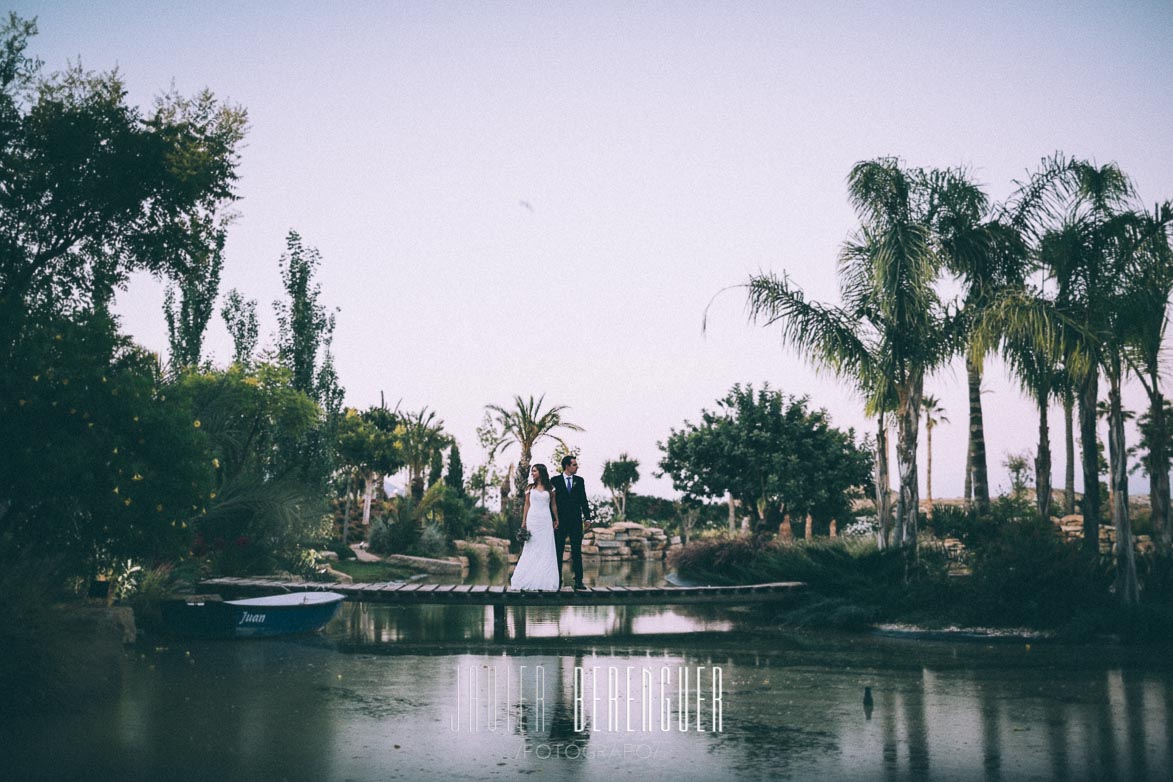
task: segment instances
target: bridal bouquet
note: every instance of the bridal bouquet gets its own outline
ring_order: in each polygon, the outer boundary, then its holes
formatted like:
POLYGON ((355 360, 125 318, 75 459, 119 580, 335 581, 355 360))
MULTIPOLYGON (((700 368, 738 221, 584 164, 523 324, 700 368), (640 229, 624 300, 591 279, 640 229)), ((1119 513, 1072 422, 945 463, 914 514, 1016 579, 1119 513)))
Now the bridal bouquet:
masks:
POLYGON ((522 527, 517 531, 516 537, 519 542, 524 543, 530 539, 531 535, 530 531, 526 527, 522 527))

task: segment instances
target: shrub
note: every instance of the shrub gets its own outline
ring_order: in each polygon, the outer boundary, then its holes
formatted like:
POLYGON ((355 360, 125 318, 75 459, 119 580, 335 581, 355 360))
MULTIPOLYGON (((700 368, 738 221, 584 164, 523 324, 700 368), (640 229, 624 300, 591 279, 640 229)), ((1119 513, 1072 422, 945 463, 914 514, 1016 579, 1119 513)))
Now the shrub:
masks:
POLYGON ((447 553, 448 545, 444 530, 437 524, 426 524, 413 547, 407 553, 417 556, 435 558, 444 557, 447 553))
POLYGON ((972 549, 972 575, 966 607, 972 620, 980 623, 1019 624, 1054 627, 1069 621, 1077 612, 1103 605, 1107 599, 1110 576, 1102 563, 1089 563, 1081 554, 1078 546, 1064 543, 1053 524, 1036 516, 1005 520, 998 525, 998 534, 972 549))

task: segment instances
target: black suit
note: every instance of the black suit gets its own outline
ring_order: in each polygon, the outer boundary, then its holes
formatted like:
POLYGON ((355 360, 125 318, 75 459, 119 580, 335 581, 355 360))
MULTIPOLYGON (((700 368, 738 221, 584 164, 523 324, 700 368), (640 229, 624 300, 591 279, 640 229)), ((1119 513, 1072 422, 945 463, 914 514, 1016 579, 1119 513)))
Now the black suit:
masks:
POLYGON ((582 554, 581 549, 584 519, 589 520, 591 515, 583 479, 576 476, 568 476, 564 474, 552 479, 559 524, 555 534, 555 545, 560 588, 561 584, 562 561, 565 543, 568 537, 571 543, 572 567, 576 582, 581 582, 583 578, 582 554), (567 485, 568 479, 572 485, 567 485))

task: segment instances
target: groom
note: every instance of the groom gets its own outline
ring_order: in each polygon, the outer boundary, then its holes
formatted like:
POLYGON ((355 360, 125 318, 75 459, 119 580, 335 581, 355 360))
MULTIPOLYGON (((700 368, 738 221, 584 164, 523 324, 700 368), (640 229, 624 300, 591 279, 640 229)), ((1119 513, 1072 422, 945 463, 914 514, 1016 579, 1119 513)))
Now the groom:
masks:
POLYGON ((559 590, 562 585, 562 561, 565 542, 568 536, 571 543, 572 565, 574 576, 574 590, 586 589, 583 583, 583 571, 581 547, 584 529, 589 528, 590 510, 583 479, 577 477, 578 464, 576 458, 568 455, 562 458, 562 475, 552 481, 554 489, 559 523, 555 533, 555 549, 559 580, 559 590))

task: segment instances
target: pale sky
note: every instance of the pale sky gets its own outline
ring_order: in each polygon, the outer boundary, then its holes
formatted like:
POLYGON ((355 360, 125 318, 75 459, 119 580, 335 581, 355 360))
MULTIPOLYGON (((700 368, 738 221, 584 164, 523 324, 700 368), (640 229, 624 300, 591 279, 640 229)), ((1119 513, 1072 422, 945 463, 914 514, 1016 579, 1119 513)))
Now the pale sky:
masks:
MULTIPOLYGON (((277 263, 291 227, 321 251, 323 302, 340 308, 334 346, 347 404, 362 408, 379 401, 436 409, 461 444, 467 470, 483 460, 474 435, 485 405, 532 393, 571 408, 565 417, 588 430, 570 437, 594 494, 603 461, 625 451, 641 461, 640 492, 674 496, 668 479, 652 479, 661 441, 740 381, 810 396, 840 426, 871 432, 858 400, 833 378, 817 376, 768 329, 747 325, 739 291, 718 296, 702 333, 703 310, 717 292, 760 270, 786 271, 816 299, 836 299, 836 249, 857 223, 846 201, 844 179, 855 162, 893 154, 916 166, 969 165, 992 198, 1002 199, 1039 159, 1056 151, 1122 165, 1148 204, 1173 197, 1173 82, 1168 77, 1173 3, 341 3, 91 2, 9 2, 20 15, 38 17, 40 32, 30 47, 52 71, 78 58, 91 70, 119 66, 134 102, 146 105, 172 82, 186 95, 205 87, 248 108, 251 120, 222 287, 261 300, 262 344, 272 344, 276 324, 270 303, 282 294, 277 263)), ((984 398, 992 489, 1007 487, 1005 453, 1033 451, 1037 421, 1032 407, 994 362, 984 398)), ((952 420, 934 430, 934 497, 961 495, 968 405, 961 359, 927 383, 952 420)), ((166 351, 162 283, 138 276, 117 301, 124 326, 141 344, 166 351)), ((218 315, 205 343, 219 364, 230 359, 231 342, 218 315)), ((1062 486, 1062 418, 1051 415, 1056 486, 1062 486)), ((1125 406, 1142 409, 1144 392, 1132 382, 1125 406)), ((548 460, 552 441, 535 454, 548 460)), ((925 494, 922 432, 921 495, 925 494)))

